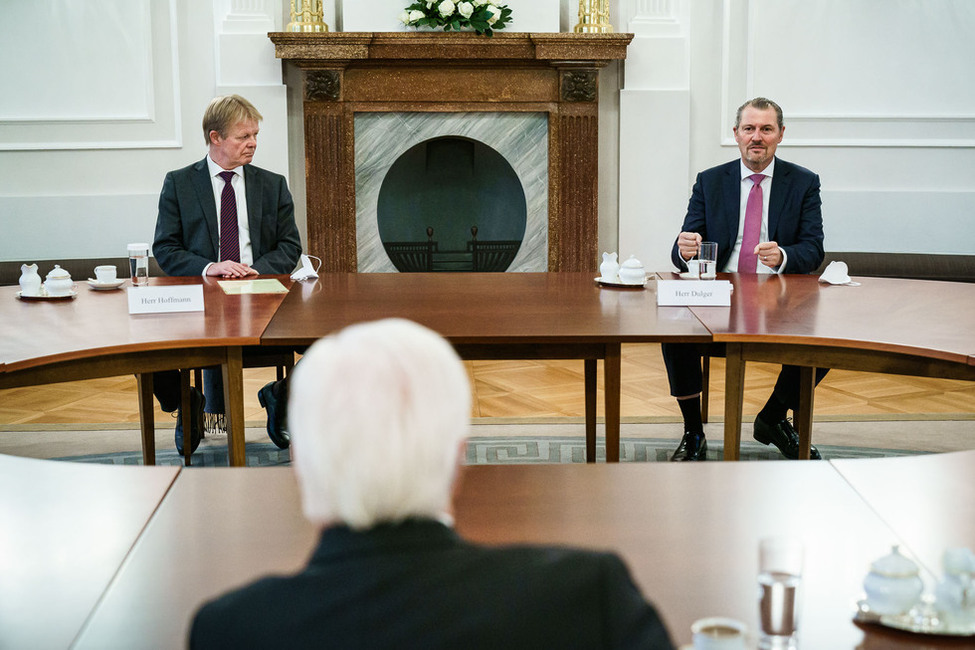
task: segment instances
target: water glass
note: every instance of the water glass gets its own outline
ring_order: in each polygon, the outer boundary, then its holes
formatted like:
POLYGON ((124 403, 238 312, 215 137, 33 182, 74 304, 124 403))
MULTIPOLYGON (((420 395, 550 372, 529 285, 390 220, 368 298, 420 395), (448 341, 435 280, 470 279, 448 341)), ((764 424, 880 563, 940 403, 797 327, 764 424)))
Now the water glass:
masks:
POLYGON ((790 650, 796 648, 799 611, 799 588, 801 581, 803 558, 803 546, 799 540, 786 537, 769 537, 761 540, 759 548, 759 599, 760 623, 759 648, 763 650, 790 650))
POLYGON ((144 243, 128 244, 128 254, 129 260, 131 281, 133 286, 139 286, 148 285, 148 267, 149 245, 144 243))
POLYGON ((702 242, 699 246, 698 256, 700 269, 700 280, 713 280, 716 278, 717 246, 717 242, 702 242))

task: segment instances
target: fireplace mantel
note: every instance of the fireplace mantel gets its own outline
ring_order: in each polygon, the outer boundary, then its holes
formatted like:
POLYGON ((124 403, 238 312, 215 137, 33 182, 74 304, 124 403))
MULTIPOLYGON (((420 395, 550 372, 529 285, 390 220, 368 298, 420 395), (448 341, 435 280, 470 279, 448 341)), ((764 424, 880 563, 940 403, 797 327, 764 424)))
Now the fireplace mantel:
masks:
POLYGON ((279 32, 268 34, 276 48, 276 57, 309 68, 316 68, 326 61, 382 61, 423 60, 437 63, 475 61, 543 62, 568 61, 606 64, 611 60, 624 59, 633 34, 517 33, 496 33, 489 38, 468 32, 308 33, 279 32))
POLYGON ((612 60, 624 59, 632 34, 497 33, 491 38, 465 32, 321 33, 269 33, 278 58, 301 69, 303 106, 308 237, 307 250, 322 257, 324 271, 356 271, 355 114, 366 112, 547 112, 549 124, 548 161, 549 199, 548 268, 554 272, 596 269, 597 239, 597 175, 598 71, 612 60))

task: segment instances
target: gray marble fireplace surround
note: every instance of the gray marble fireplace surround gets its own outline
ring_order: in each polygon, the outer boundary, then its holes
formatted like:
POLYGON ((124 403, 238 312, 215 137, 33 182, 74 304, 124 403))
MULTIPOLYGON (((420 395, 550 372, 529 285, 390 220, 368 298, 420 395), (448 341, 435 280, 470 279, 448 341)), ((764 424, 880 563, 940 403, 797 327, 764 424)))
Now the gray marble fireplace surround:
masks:
POLYGON ((387 255, 380 238, 377 215, 378 195, 384 178, 395 161, 415 145, 438 137, 460 137, 478 141, 500 153, 516 173, 524 189, 527 211, 524 241, 508 271, 517 272, 543 272, 548 270, 548 149, 548 117, 546 113, 496 112, 431 113, 415 112, 358 112, 354 118, 356 223, 357 262, 359 272, 396 272, 396 268, 387 255))

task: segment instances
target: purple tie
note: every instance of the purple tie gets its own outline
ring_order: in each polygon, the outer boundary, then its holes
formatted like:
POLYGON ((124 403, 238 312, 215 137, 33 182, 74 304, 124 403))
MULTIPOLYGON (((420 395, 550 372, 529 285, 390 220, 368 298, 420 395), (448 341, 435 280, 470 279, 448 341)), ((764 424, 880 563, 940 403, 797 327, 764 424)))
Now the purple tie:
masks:
POLYGON ((235 174, 231 171, 223 171, 218 174, 225 182, 221 197, 220 226, 220 255, 221 261, 231 260, 236 262, 240 262, 239 243, 239 234, 237 214, 236 196, 231 181, 235 174))
POLYGON ((759 243, 762 223, 763 203, 763 191, 760 184, 766 175, 760 174, 753 174, 748 177, 753 183, 747 199, 741 249, 740 249, 737 269, 739 273, 757 273, 758 256, 752 252, 759 243))

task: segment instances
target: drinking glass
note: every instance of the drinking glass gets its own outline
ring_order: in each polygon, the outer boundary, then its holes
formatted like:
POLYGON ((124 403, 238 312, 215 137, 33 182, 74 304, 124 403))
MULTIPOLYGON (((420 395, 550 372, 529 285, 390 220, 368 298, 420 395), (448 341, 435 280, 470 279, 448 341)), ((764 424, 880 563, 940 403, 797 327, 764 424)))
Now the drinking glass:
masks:
POLYGON ((801 580, 803 559, 803 546, 799 540, 787 537, 770 537, 761 540, 759 548, 759 597, 760 623, 759 648, 763 650, 791 650, 796 648, 799 610, 799 588, 801 580))
POLYGON ((714 280, 716 277, 717 242, 702 242, 699 246, 699 250, 698 255, 700 267, 700 280, 714 280))
POLYGON ((133 286, 138 286, 147 285, 149 281, 148 276, 148 267, 149 245, 144 243, 128 244, 128 251, 131 282, 133 286))

